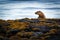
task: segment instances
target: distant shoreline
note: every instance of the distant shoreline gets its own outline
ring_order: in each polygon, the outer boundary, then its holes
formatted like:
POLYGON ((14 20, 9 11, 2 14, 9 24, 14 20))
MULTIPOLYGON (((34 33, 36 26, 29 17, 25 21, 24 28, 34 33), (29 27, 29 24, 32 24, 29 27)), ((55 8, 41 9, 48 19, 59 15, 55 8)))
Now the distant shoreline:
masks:
MULTIPOLYGON (((60 20, 60 18, 44 18, 47 20, 60 20)), ((22 20, 20 19, 0 19, 1 20, 22 20)), ((39 19, 37 18, 21 18, 24 19, 31 19, 29 20, 34 19, 39 19)))

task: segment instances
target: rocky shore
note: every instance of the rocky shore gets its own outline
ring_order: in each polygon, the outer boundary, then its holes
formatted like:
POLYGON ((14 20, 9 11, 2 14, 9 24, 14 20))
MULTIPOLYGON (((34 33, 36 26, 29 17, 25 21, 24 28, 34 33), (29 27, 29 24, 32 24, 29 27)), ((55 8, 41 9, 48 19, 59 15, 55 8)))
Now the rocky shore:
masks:
POLYGON ((60 19, 32 19, 25 18, 25 19, 14 20, 10 20, 4 21, 6 20, 0 20, 0 40, 60 40, 60 19))
POLYGON ((31 19, 27 18, 15 20, 1 20, 0 18, 0 40, 60 40, 60 19, 46 19, 44 16, 43 19, 41 15, 38 15, 40 16, 36 19, 31 19))

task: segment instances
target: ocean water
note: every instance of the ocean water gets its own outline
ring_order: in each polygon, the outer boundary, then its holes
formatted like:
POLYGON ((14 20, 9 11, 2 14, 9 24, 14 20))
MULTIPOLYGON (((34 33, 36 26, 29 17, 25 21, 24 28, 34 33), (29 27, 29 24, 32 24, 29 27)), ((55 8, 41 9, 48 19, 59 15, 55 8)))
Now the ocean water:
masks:
POLYGON ((39 16, 34 13, 37 11, 42 11, 46 17, 47 18, 58 18, 59 20, 60 16, 60 0, 0 0, 0 19, 8 20, 9 19, 16 19, 29 18, 37 18, 39 16))

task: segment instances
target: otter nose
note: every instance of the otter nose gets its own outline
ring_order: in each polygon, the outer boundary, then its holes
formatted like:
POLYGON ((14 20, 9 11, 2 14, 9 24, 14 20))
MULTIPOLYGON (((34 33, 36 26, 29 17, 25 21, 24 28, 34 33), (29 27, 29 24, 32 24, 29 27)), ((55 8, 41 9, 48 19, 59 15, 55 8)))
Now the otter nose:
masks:
POLYGON ((35 14, 37 14, 36 12, 35 14))

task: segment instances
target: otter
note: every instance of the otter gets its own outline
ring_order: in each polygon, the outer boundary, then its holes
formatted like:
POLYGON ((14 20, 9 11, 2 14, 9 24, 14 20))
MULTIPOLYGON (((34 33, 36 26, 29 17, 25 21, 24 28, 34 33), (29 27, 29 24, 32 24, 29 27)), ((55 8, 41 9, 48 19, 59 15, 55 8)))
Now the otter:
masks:
POLYGON ((40 11, 38 11, 34 13, 40 16, 37 18, 45 18, 44 13, 40 11))

